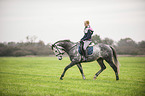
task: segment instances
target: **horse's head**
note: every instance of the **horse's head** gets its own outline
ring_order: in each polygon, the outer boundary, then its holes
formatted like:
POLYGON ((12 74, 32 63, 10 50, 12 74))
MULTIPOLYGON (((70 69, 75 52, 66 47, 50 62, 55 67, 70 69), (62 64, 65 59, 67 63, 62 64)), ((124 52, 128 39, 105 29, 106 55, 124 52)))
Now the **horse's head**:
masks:
POLYGON ((69 51, 73 45, 74 43, 69 40, 62 40, 58 41, 51 46, 53 51, 54 51, 55 55, 57 56, 59 60, 62 60, 62 57, 65 52, 68 53, 66 52, 70 52, 69 51))
POLYGON ((57 56, 58 60, 62 60, 62 57, 65 52, 63 48, 63 47, 60 46, 60 45, 56 43, 51 46, 51 47, 55 55, 57 56))

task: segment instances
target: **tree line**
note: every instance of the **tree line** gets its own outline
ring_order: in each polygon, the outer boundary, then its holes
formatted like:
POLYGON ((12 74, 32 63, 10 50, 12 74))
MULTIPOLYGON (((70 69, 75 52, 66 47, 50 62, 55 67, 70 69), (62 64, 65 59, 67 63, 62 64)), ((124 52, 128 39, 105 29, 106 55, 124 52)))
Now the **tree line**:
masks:
MULTIPOLYGON (((37 41, 39 42, 34 41, 38 38, 35 36, 27 36, 26 39, 28 41, 24 42, 12 42, 2 43, 1 41, 0 46, 0 56, 24 56, 31 55, 42 56, 46 56, 53 55, 53 53, 51 49, 51 47, 49 43, 47 44, 43 44, 45 43, 41 40, 37 41)), ((121 39, 117 42, 116 42, 113 40, 109 38, 101 39, 99 35, 98 36, 97 34, 92 37, 92 41, 96 44, 98 43, 102 43, 114 46, 116 49, 118 54, 123 55, 145 55, 145 41, 136 42, 130 38, 127 38, 121 39)))
POLYGON ((101 39, 99 35, 95 35, 92 37, 92 41, 95 43, 102 43, 110 45, 115 47, 116 50, 118 54, 123 55, 145 55, 145 41, 143 40, 139 42, 135 42, 133 39, 129 38, 120 39, 118 42, 116 42, 113 40, 109 38, 101 39))
POLYGON ((37 37, 35 36, 27 36, 26 38, 26 42, 19 42, 15 43, 17 42, 0 43, 0 56, 21 56, 34 55, 43 56, 47 56, 53 54, 53 52, 52 52, 50 44, 46 44, 41 40, 40 39, 37 43, 36 41, 37 37))

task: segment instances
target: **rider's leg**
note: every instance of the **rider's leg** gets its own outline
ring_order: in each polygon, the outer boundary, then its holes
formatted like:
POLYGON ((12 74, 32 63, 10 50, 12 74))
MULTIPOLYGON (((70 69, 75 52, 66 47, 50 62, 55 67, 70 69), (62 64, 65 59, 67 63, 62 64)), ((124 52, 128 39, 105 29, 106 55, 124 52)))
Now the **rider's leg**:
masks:
POLYGON ((80 42, 80 46, 83 57, 85 55, 84 52, 84 42, 82 42, 84 41, 80 42))
POLYGON ((87 48, 91 42, 92 41, 87 40, 85 41, 84 42, 84 48, 83 46, 84 50, 84 54, 85 53, 84 55, 86 59, 88 54, 87 52, 87 48))

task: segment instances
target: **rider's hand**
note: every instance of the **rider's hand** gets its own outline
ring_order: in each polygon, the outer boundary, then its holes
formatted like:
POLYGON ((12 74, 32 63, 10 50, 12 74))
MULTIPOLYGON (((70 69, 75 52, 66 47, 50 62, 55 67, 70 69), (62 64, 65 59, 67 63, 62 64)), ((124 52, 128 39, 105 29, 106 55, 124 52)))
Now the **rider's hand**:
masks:
POLYGON ((80 40, 80 43, 83 43, 83 40, 80 40))

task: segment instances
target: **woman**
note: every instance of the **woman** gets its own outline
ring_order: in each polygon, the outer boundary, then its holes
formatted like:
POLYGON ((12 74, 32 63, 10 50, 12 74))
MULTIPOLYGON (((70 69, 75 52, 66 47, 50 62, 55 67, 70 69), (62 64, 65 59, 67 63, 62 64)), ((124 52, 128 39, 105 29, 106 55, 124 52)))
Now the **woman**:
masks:
POLYGON ((87 49, 88 45, 92 42, 91 39, 92 35, 94 31, 92 29, 89 24, 89 21, 85 21, 84 24, 85 28, 84 29, 84 34, 83 38, 82 38, 80 43, 82 46, 82 52, 85 58, 86 61, 87 59, 87 49))

